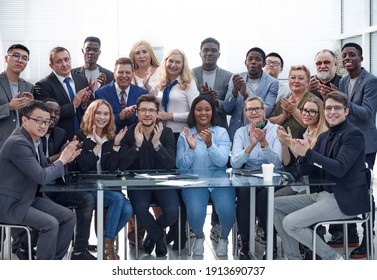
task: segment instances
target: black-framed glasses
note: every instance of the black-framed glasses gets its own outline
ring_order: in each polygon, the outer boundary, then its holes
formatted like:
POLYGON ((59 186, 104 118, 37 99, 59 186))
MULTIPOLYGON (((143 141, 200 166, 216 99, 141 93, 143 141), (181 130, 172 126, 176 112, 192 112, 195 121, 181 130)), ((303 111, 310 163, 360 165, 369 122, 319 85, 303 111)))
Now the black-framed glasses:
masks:
POLYGON ((138 111, 138 112, 142 114, 146 114, 148 112, 150 114, 156 114, 158 110, 156 109, 151 108, 149 109, 145 108, 141 108, 136 110, 138 111))
POLYGON ((263 108, 264 107, 254 107, 256 108, 251 107, 247 107, 246 109, 245 107, 245 111, 247 112, 254 113, 252 112, 258 113, 262 112, 263 108))
POLYGON ((266 60, 266 64, 269 66, 279 66, 282 64, 280 62, 276 61, 266 60))
POLYGON ((27 63, 29 61, 29 57, 25 55, 20 55, 19 53, 16 53, 12 54, 8 54, 8 56, 11 56, 14 61, 20 61, 20 60, 25 63, 27 63))
POLYGON ((40 126, 42 125, 49 126, 55 122, 52 120, 46 120, 38 119, 30 117, 26 117, 29 119, 30 119, 34 121, 40 126))
POLYGON ((313 110, 301 109, 301 114, 304 115, 309 115, 310 117, 314 117, 320 112, 313 110))
POLYGON ((336 112, 339 112, 347 108, 344 106, 338 105, 334 105, 336 106, 325 106, 324 109, 325 111, 330 112, 332 111, 333 108, 336 112))

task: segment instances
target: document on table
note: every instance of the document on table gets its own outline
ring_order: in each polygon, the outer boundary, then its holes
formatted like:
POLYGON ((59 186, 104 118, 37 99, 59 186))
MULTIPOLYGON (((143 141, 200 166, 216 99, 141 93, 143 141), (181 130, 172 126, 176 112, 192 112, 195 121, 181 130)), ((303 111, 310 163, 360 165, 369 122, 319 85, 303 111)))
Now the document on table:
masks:
MULTIPOLYGON (((247 176, 251 176, 263 178, 263 174, 261 173, 252 173, 254 174, 250 174, 247 176)), ((273 173, 273 177, 277 177, 282 175, 278 173, 273 173)))
POLYGON ((156 174, 152 175, 147 173, 142 173, 144 174, 136 174, 135 179, 146 179, 163 180, 168 180, 170 178, 174 178, 175 176, 176 175, 168 174, 156 174))
POLYGON ((205 183, 205 181, 199 181, 181 180, 168 180, 170 181, 165 181, 157 183, 156 185, 174 186, 185 186, 194 185, 198 184, 205 183))

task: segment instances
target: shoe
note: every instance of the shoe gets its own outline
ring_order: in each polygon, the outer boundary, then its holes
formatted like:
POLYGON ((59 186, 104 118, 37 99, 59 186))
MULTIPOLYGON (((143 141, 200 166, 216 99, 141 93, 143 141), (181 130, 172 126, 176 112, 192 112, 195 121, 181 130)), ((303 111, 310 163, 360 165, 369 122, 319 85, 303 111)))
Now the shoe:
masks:
MULTIPOLYGON (((140 250, 144 250, 143 241, 144 240, 138 240, 138 249, 140 250)), ((132 247, 137 247, 134 245, 136 245, 134 240, 129 240, 129 246, 132 247)))
POLYGON ((216 244, 219 240, 220 236, 220 225, 218 224, 214 224, 216 225, 213 225, 210 231, 210 239, 216 242, 216 244))
MULTIPOLYGON (((327 242, 328 245, 333 248, 343 248, 344 244, 343 239, 343 233, 337 231, 332 234, 332 239, 327 242)), ((357 232, 353 232, 355 233, 350 233, 348 239, 348 247, 353 248, 355 248, 359 246, 359 238, 357 232)))
POLYGON ((205 240, 204 236, 201 238, 195 238, 195 240, 193 248, 193 254, 197 256, 202 256, 204 252, 204 238, 205 240))
POLYGON ((154 242, 148 233, 145 239, 143 244, 144 250, 145 253, 149 255, 153 252, 155 245, 155 240, 154 242))
POLYGON ((72 252, 71 256, 71 260, 97 260, 97 258, 91 254, 90 253, 88 250, 85 250, 85 251, 78 254, 77 254, 73 252, 72 252))
MULTIPOLYGON (((18 249, 17 247, 16 254, 19 260, 29 260, 28 251, 27 249, 25 250, 20 247, 18 249)), ((32 260, 35 260, 36 251, 33 248, 32 251, 32 260)))
POLYGON ((162 257, 166 256, 167 252, 167 245, 165 239, 166 241, 166 237, 165 233, 163 233, 161 238, 156 242, 156 250, 155 248, 156 256, 158 257, 162 257))
POLYGON ((337 253, 335 260, 344 260, 343 256, 341 254, 337 253))
POLYGON ((241 235, 241 248, 239 252, 239 260, 250 260, 251 258, 249 254, 249 240, 248 236, 241 235))
POLYGON ((228 240, 226 239, 219 238, 218 240, 218 244, 216 250, 216 255, 219 257, 226 256, 228 253, 228 240))
POLYGON ((350 257, 350 258, 355 259, 360 259, 367 258, 367 251, 366 240, 364 243, 364 238, 360 246, 356 248, 351 252, 350 257))

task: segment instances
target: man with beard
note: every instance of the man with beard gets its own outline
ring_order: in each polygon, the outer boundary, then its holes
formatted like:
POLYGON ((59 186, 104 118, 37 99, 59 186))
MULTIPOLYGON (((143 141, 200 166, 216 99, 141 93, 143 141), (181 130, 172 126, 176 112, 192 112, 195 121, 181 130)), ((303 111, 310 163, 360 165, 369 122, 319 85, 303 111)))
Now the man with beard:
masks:
POLYGON ((312 77, 309 83, 309 91, 319 97, 319 98, 323 99, 325 95, 331 91, 336 90, 339 84, 341 77, 336 72, 338 67, 338 63, 337 59, 335 55, 332 51, 327 49, 324 49, 316 54, 315 60, 317 75, 312 77))
POLYGON ((266 119, 270 115, 274 107, 276 99, 278 94, 279 84, 278 80, 265 73, 262 69, 265 65, 266 56, 264 51, 258 47, 254 47, 249 50, 246 55, 245 64, 247 71, 239 74, 234 74, 231 81, 229 83, 228 90, 223 105, 224 111, 232 115, 228 131, 231 141, 233 141, 233 136, 238 128, 246 124, 246 118, 243 114, 244 108, 244 101, 250 96, 259 96, 264 101, 266 108, 266 119))

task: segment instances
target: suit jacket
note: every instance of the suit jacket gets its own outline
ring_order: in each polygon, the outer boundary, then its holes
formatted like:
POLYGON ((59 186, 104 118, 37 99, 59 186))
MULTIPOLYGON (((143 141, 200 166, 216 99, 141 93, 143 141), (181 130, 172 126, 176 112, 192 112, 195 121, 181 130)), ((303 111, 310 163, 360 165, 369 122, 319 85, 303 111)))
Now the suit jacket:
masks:
POLYGON ((299 156, 298 161, 298 168, 300 175, 311 174, 315 174, 336 183, 332 188, 335 197, 342 212, 347 215, 356 215, 370 211, 370 207, 368 191, 369 183, 367 179, 365 164, 365 147, 363 134, 359 129, 346 120, 346 121, 336 127, 336 133, 332 141, 329 138, 332 128, 320 135, 313 150, 309 149, 304 158, 299 156), (326 151, 326 146, 330 143, 329 151, 326 151))
MULTIPOLYGON (((6 140, 11 134, 16 127, 16 123, 17 119, 15 110, 9 111, 9 103, 13 97, 9 83, 9 81, 4 71, 3 73, 0 74, 0 150, 6 140)), ((18 84, 19 92, 28 92, 33 93, 34 85, 28 82, 21 78, 19 78, 18 84)))
MULTIPOLYGON (((122 121, 119 116, 119 113, 122 111, 121 106, 116 89, 115 80, 110 83, 96 91, 96 99, 104 99, 108 101, 111 105, 113 110, 116 125, 117 129, 117 133, 121 129, 132 124, 136 123, 138 120, 135 112, 130 119, 126 119, 122 121)), ((127 106, 136 105, 138 98, 143 94, 149 93, 144 89, 135 85, 130 84, 129 88, 130 87, 127 100, 127 106)))
MULTIPOLYGON (((231 114, 231 118, 229 126, 228 131, 231 141, 233 141, 234 134, 239 127, 243 126, 244 97, 239 93, 235 99, 232 92, 234 87, 232 79, 229 81, 228 90, 225 99, 223 103, 223 108, 226 113, 231 114)), ((275 105, 275 102, 278 94, 279 86, 279 81, 266 73, 262 70, 262 74, 258 88, 256 92, 256 95, 263 99, 266 107, 266 118, 270 115, 275 105)), ((247 82, 248 72, 244 72, 239 75, 247 82)))
MULTIPOLYGON (((223 102, 225 98, 226 94, 228 90, 228 85, 233 74, 232 73, 221 68, 217 67, 216 71, 216 75, 214 87, 214 90, 218 91, 218 104, 217 109, 219 124, 219 126, 223 127, 227 129, 228 127, 227 117, 226 113, 223 108, 223 102)), ((201 92, 201 85, 204 85, 203 78, 203 70, 201 66, 198 67, 194 68, 193 67, 192 71, 195 78, 198 90, 201 92)))
MULTIPOLYGON (((63 86, 54 73, 53 72, 46 77, 35 84, 34 93, 34 98, 42 101, 47 98, 53 98, 57 100, 61 108, 61 112, 60 119, 58 126, 62 128, 66 131, 66 140, 72 140, 74 133, 74 124, 75 112, 80 123, 83 116, 86 107, 80 106, 75 110, 72 102, 71 102, 67 93, 63 86)), ((77 92, 88 86, 88 82, 85 76, 73 73, 72 76, 75 86, 76 93, 77 92)))
POLYGON ((0 152, 0 208, 0 221, 5 223, 16 224, 22 221, 34 199, 38 190, 38 185, 42 185, 47 183, 58 177, 64 175, 64 166, 61 161, 57 161, 53 164, 47 166, 47 162, 40 145, 39 147, 40 163, 38 161, 34 143, 29 133, 22 127, 14 130, 4 144, 4 148, 0 152))
POLYGON ((348 89, 350 77, 346 76, 341 79, 339 83, 339 90, 347 94, 349 98, 349 104, 350 112, 348 116, 348 120, 360 129, 364 135, 366 146, 366 154, 377 152, 377 132, 376 125, 377 99, 377 78, 362 68, 361 72, 357 79, 351 94, 348 89))
MULTIPOLYGON (((113 81, 114 79, 114 75, 111 71, 104 68, 99 65, 97 65, 100 73, 104 73, 106 75, 106 79, 104 84, 102 86, 107 84, 113 81)), ((76 68, 75 68, 70 72, 77 74, 83 75, 85 78, 85 71, 84 66, 76 68)))
POLYGON ((48 143, 46 143, 46 138, 44 137, 41 138, 42 143, 43 151, 46 155, 47 147, 48 147, 49 156, 52 156, 57 154, 60 153, 61 149, 65 143, 66 134, 65 130, 59 127, 55 126, 52 130, 50 135, 48 139, 48 143))

